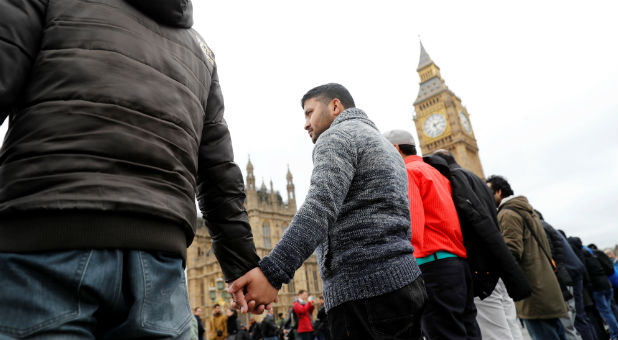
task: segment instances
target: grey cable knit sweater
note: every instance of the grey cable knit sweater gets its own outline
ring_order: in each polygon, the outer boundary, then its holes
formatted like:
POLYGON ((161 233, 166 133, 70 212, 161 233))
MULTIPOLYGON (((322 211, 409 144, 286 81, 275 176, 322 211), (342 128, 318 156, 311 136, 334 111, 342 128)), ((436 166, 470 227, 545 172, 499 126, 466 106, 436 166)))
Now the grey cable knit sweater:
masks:
POLYGON ((413 248, 410 242, 411 236, 409 204, 407 192, 408 184, 404 163, 394 147, 384 138, 362 110, 351 108, 342 112, 318 139, 313 151, 314 166, 308 195, 281 240, 268 255, 259 262, 260 267, 273 286, 278 289, 293 278, 295 272, 315 249, 323 282, 323 293, 327 310, 349 301, 373 297, 396 290, 412 282, 421 274, 413 255, 413 248))

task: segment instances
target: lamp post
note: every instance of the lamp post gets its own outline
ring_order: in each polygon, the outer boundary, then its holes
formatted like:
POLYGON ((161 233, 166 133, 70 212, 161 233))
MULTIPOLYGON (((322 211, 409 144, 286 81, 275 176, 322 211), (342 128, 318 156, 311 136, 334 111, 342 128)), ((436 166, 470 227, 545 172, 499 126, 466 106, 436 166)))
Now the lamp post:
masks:
POLYGON ((216 279, 216 285, 219 292, 219 303, 227 307, 230 297, 229 293, 225 290, 224 289, 225 287, 224 280, 220 277, 216 279))
POLYGON ((209 289, 209 295, 212 303, 213 301, 213 304, 216 299, 216 292, 215 287, 212 287, 212 285, 209 289))

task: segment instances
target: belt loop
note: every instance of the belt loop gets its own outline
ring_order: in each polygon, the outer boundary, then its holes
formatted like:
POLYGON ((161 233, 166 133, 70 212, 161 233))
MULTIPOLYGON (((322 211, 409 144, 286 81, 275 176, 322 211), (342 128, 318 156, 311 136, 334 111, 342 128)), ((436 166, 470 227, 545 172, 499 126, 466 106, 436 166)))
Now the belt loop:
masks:
POLYGON ((432 255, 435 261, 439 260, 438 259, 437 255, 435 254, 437 253, 433 253, 432 255))

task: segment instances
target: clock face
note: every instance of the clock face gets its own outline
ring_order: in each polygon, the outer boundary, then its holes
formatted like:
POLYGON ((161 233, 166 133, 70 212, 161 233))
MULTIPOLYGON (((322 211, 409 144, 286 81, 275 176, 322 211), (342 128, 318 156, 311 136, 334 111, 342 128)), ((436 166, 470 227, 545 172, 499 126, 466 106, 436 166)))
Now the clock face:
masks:
POLYGON ((459 113, 459 117, 462 125, 466 132, 470 133, 471 131, 471 126, 469 121, 463 112, 463 111, 459 113))
POLYGON ((446 120, 443 115, 439 114, 432 114, 425 120, 424 125, 424 131, 427 136, 434 138, 440 136, 444 131, 446 127, 446 120))

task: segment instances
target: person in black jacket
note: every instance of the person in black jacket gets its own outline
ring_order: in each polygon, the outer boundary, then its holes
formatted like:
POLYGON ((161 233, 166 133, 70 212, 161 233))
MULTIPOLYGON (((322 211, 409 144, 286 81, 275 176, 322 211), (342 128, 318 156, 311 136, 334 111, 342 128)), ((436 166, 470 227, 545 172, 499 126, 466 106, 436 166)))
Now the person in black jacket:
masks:
POLYGON ((569 242, 573 248, 578 249, 581 257, 583 257, 583 262, 586 267, 588 274, 590 278, 592 294, 596 308, 603 319, 609 328, 609 340, 618 339, 618 323, 611 307, 612 292, 610 283, 606 273, 597 257, 592 249, 583 246, 581 240, 577 237, 569 237, 569 242))
POLYGON ((330 340, 330 335, 327 315, 326 310, 324 304, 324 300, 323 296, 318 296, 318 303, 319 307, 316 319, 314 323, 314 328, 315 338, 318 340, 330 340))
POLYGON ((193 26, 191 0, 97 0, 25 0, 0 2, 0 125, 7 119, 9 126, 0 154, 0 338, 79 338, 186 338, 191 316, 184 274, 187 247, 193 242, 196 226, 196 197, 213 241, 213 247, 227 282, 234 280, 257 266, 258 260, 247 215, 242 174, 234 160, 214 54, 193 26))
POLYGON ((264 340, 276 340, 278 339, 277 335, 277 331, 278 327, 276 323, 272 314, 272 310, 267 310, 266 315, 262 321, 260 327, 261 334, 264 340))
POLYGON ((574 290, 576 283, 576 278, 573 277, 568 269, 569 266, 575 266, 578 264, 567 264, 570 258, 567 256, 567 252, 572 251, 568 243, 563 242, 562 238, 558 231, 545 220, 541 212, 535 209, 536 214, 539 216, 549 244, 552 258, 556 266, 555 273, 562 292, 563 296, 568 308, 568 317, 560 318, 562 324, 567 337, 567 339, 576 339, 585 338, 592 339, 591 328, 586 328, 583 333, 580 331, 581 327, 576 327, 576 302, 574 298, 575 293, 574 290))
POLYGON ((237 332, 238 334, 239 328, 239 324, 238 315, 235 309, 229 308, 226 313, 227 317, 227 326, 228 340, 235 340, 237 332))
POLYGON ((202 312, 202 308, 200 307, 195 307, 194 310, 194 316, 197 322, 197 330, 198 340, 203 340, 204 338, 205 329, 201 318, 202 312))
POLYGON ((460 167, 450 152, 445 150, 438 150, 423 160, 438 169, 451 183, 453 200, 458 214, 461 226, 469 264, 473 273, 475 298, 475 303, 477 310, 477 321, 481 330, 483 339, 506 339, 521 338, 521 331, 516 318, 513 300, 518 301, 531 295, 532 290, 525 275, 506 246, 498 225, 495 200, 485 181, 469 171, 460 167))
MULTIPOLYGON (((567 271, 573 282, 572 290, 573 300, 567 303, 571 314, 574 302, 575 314, 574 326, 581 336, 583 340, 594 340, 598 338, 593 324, 585 309, 584 288, 584 281, 588 277, 585 266, 578 256, 572 248, 562 230, 557 230, 556 234, 562 243, 563 262, 562 264, 567 271)), ((562 266, 558 262, 557 266, 562 266)))

